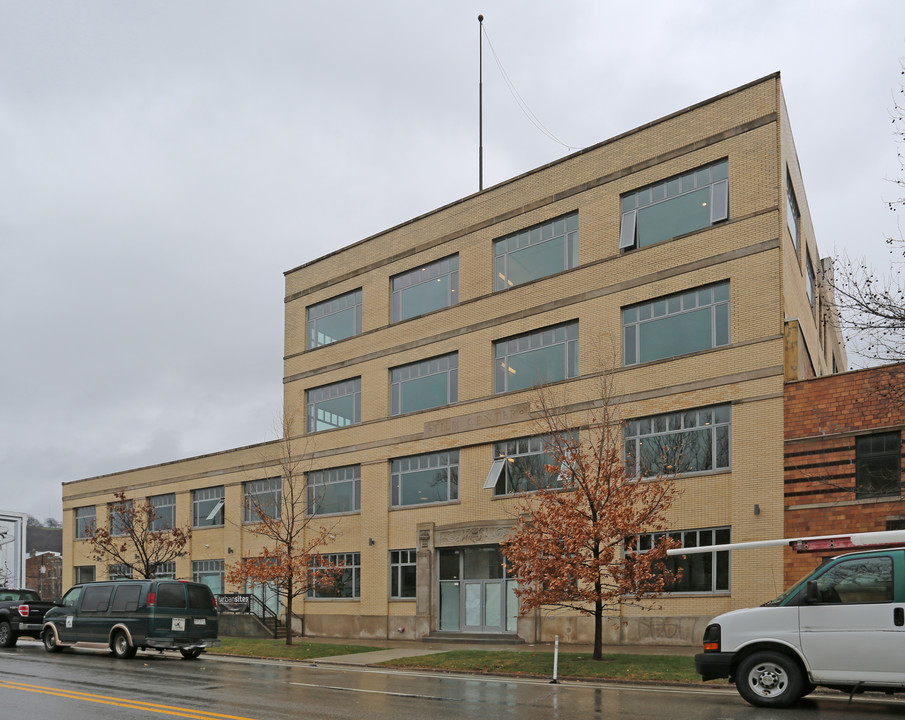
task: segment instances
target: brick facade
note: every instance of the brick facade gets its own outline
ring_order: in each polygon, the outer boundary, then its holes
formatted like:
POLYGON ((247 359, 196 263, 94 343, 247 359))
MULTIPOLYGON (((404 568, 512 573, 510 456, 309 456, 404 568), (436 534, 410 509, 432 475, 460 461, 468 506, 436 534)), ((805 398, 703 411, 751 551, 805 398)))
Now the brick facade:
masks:
MULTIPOLYGON (((796 537, 905 528, 905 509, 901 495, 856 498, 856 438, 878 433, 901 432, 905 426, 905 365, 890 365, 786 384, 785 389, 784 418, 785 426, 785 537, 796 537)), ((822 559, 839 553, 797 554, 787 549, 785 568, 786 584, 793 582, 815 567, 822 559)))

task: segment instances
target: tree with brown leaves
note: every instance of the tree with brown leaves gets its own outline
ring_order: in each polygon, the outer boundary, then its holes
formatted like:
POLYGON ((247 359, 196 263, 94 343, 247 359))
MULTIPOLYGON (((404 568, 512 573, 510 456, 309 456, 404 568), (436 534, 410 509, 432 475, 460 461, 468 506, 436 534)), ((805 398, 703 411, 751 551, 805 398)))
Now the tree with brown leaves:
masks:
POLYGON ((249 495, 248 506, 255 521, 247 529, 249 533, 264 538, 267 543, 257 555, 248 556, 227 567, 226 580, 237 585, 270 585, 280 598, 285 611, 286 645, 292 645, 293 601, 313 589, 331 585, 343 570, 316 551, 334 539, 327 528, 311 526, 314 516, 308 513, 306 475, 304 461, 306 453, 300 453, 292 433, 291 423, 287 421, 283 425, 281 456, 279 460, 279 492, 258 498, 249 495))
POLYGON ((109 521, 107 527, 92 526, 88 528, 86 538, 89 542, 94 559, 99 562, 129 568, 133 576, 152 579, 161 567, 181 556, 191 536, 191 527, 182 528, 171 525, 149 500, 138 502, 126 498, 124 490, 117 490, 114 494, 116 500, 109 506, 109 521))
POLYGON ((537 490, 519 497, 517 525, 501 549, 510 572, 518 578, 517 594, 522 615, 536 608, 569 609, 594 617, 594 660, 602 659, 604 614, 658 595, 679 577, 667 570, 664 562, 666 550, 679 544, 665 536, 646 552, 632 552, 637 536, 666 530, 665 514, 678 493, 670 476, 645 477, 642 481, 627 474, 622 456, 622 425, 613 418, 611 386, 603 379, 601 397, 595 412, 578 430, 569 426, 568 418, 553 407, 546 389, 540 393, 544 429, 548 444, 546 453, 554 461, 545 467, 547 478, 533 478, 537 490))

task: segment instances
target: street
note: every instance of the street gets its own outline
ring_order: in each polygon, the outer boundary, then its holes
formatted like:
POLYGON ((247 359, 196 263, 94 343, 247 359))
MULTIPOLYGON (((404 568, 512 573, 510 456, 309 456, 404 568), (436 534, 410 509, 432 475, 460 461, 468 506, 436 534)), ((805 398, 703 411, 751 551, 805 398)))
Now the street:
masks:
POLYGON ((649 720, 749 720, 787 718, 874 720, 905 717, 905 702, 876 695, 861 696, 848 705, 847 698, 815 695, 786 712, 751 708, 730 688, 656 687, 566 682, 556 685, 540 681, 384 671, 317 664, 293 664, 274 661, 249 661, 208 655, 192 662, 173 655, 139 653, 132 661, 117 660, 105 652, 82 650, 49 655, 36 643, 21 640, 18 648, 0 651, 0 703, 4 720, 27 718, 82 720, 147 720, 156 716, 213 720, 362 720, 425 720, 436 717, 505 720, 538 720, 582 718, 649 720))

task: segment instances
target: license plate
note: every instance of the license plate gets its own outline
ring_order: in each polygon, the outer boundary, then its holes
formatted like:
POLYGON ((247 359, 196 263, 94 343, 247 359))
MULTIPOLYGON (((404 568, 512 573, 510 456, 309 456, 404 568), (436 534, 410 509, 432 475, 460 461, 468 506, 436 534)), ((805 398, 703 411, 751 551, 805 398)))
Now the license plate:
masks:
POLYGON ((193 621, 195 625, 206 625, 206 619, 204 618, 194 618, 194 620, 193 621))

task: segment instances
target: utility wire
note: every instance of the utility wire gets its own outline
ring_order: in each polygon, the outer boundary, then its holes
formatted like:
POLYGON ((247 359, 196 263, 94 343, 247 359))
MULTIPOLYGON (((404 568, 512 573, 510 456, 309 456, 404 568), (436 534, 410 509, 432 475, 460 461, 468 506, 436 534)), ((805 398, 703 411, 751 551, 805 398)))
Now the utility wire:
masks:
POLYGON ((503 66, 487 33, 486 27, 482 23, 481 28, 489 46, 494 59, 507 86, 520 109, 529 121, 543 134, 556 143, 570 151, 585 149, 581 147, 569 145, 563 142, 544 126, 520 95, 508 75, 503 66))

